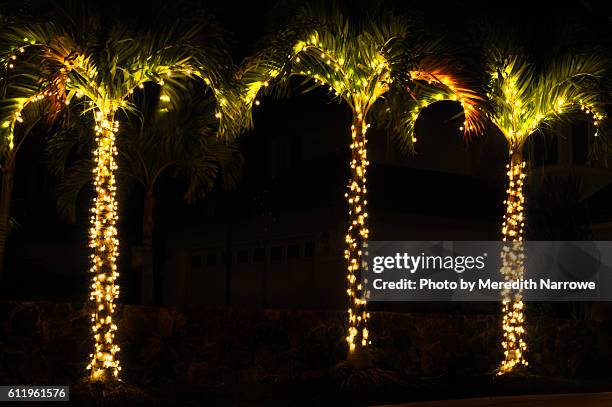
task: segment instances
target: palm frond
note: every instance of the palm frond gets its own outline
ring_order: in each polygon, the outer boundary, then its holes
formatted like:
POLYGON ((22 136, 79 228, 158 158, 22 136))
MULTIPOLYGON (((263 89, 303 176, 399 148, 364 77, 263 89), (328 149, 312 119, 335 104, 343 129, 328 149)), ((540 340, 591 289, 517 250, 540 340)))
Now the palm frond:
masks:
POLYGON ((261 91, 266 91, 272 84, 285 83, 290 76, 300 76, 313 83, 306 91, 321 86, 327 88, 332 96, 346 102, 354 112, 367 113, 378 100, 387 98, 401 105, 384 102, 382 118, 408 151, 412 149, 414 125, 421 109, 440 100, 455 100, 462 105, 466 117, 464 127, 465 135, 482 132, 484 117, 483 99, 451 60, 442 56, 440 43, 426 38, 411 20, 386 10, 379 10, 363 19, 355 21, 347 19, 336 5, 321 5, 317 7, 304 6, 298 10, 296 19, 270 41, 270 45, 254 57, 247 60, 239 71, 239 77, 244 87, 243 99, 248 110, 252 109, 261 91), (387 92, 396 94, 409 93, 395 97, 387 92))
POLYGON ((313 80, 316 85, 326 87, 334 96, 342 99, 353 108, 362 108, 366 111, 387 89, 391 82, 391 72, 402 59, 402 53, 398 51, 407 32, 403 19, 389 14, 377 25, 368 25, 368 31, 362 31, 352 25, 337 7, 323 7, 319 8, 304 6, 298 10, 296 18, 270 42, 269 46, 247 61, 239 71, 239 77, 245 88, 243 98, 250 108, 261 90, 267 88, 272 81, 286 79, 291 76, 302 76, 313 80))
POLYGON ((15 53, 34 48, 38 51, 44 93, 55 105, 58 110, 71 101, 74 96, 84 97, 95 107, 107 109, 130 109, 132 95, 147 83, 167 84, 168 93, 175 92, 171 88, 176 85, 175 77, 200 78, 204 85, 211 88, 217 101, 217 116, 220 122, 220 136, 235 137, 243 129, 242 114, 238 85, 233 83, 230 73, 232 69, 231 61, 214 25, 210 23, 187 25, 179 24, 146 32, 132 32, 123 26, 117 24, 103 30, 96 16, 86 10, 79 18, 63 17, 61 25, 50 22, 37 22, 12 25, 2 35, 3 43, 10 44, 2 61, 14 57, 15 53))
POLYGON ((576 53, 562 55, 553 61, 546 67, 539 69, 529 62, 529 58, 518 50, 513 51, 507 47, 491 48, 489 55, 489 68, 490 79, 488 95, 491 105, 490 119, 502 132, 512 147, 520 147, 531 134, 544 127, 561 120, 569 118, 570 114, 583 112, 591 117, 595 126, 599 126, 605 115, 600 82, 603 78, 608 66, 607 58, 595 53, 588 54, 576 53))
POLYGON ((9 65, 5 65, 0 82, 0 154, 4 157, 13 150, 16 144, 19 144, 15 140, 16 129, 20 124, 24 122, 24 111, 34 105, 39 104, 39 109, 35 109, 40 115, 47 114, 51 115, 51 107, 42 102, 44 94, 41 79, 37 65, 28 57, 23 56, 20 60, 18 66, 16 60, 9 58, 9 65), (40 110, 40 105, 44 105, 44 109, 40 110))

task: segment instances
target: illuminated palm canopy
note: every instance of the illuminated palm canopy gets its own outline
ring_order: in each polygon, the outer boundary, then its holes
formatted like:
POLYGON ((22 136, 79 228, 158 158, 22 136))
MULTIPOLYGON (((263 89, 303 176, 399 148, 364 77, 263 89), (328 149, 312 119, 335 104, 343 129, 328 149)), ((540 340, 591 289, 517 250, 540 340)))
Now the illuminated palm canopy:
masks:
MULTIPOLYGON (((9 26, 3 34, 3 44, 11 44, 4 54, 3 62, 9 73, 14 72, 19 76, 22 69, 21 54, 35 53, 40 58, 38 92, 49 97, 59 108, 73 99, 84 97, 91 105, 101 109, 119 110, 131 108, 130 97, 147 83, 156 83, 163 87, 169 102, 180 89, 178 78, 199 78, 213 91, 217 104, 217 117, 220 122, 220 134, 231 136, 238 134, 241 128, 240 116, 241 108, 235 96, 236 87, 231 86, 227 73, 231 67, 229 56, 218 50, 218 44, 208 43, 210 48, 202 47, 199 40, 205 27, 200 26, 186 30, 176 27, 145 33, 132 33, 118 25, 104 33, 103 37, 94 36, 101 31, 96 20, 84 20, 78 26, 45 22, 35 24, 9 26)), ((22 107, 30 101, 24 98, 16 107, 22 107)))
POLYGON ((287 30, 270 40, 271 45, 252 58, 248 59, 239 72, 239 76, 245 87, 244 99, 248 106, 259 104, 258 97, 260 92, 269 87, 272 81, 281 81, 293 76, 300 76, 313 81, 315 86, 324 86, 336 97, 346 102, 354 112, 368 113, 375 103, 392 89, 402 97, 399 104, 387 104, 388 111, 394 113, 397 119, 393 128, 402 141, 412 146, 414 125, 422 109, 436 102, 446 100, 456 101, 462 105, 466 118, 462 129, 468 134, 475 134, 482 130, 483 115, 479 105, 482 99, 461 74, 455 61, 443 56, 444 51, 438 44, 422 35, 410 19, 386 11, 377 16, 370 15, 360 22, 349 21, 336 7, 320 10, 305 6, 287 30))
MULTIPOLYGON (((407 34, 403 20, 390 15, 380 29, 373 32, 359 30, 343 16, 337 8, 331 8, 321 11, 308 7, 303 7, 289 27, 274 37, 271 45, 254 57, 247 60, 240 76, 247 89, 245 100, 250 103, 254 101, 263 87, 267 87, 270 81, 279 78, 284 79, 292 75, 300 75, 313 80, 319 85, 325 85, 337 96, 347 102, 352 109, 373 104, 377 98, 385 92, 393 81, 390 75, 393 63, 399 63, 399 47, 407 34)), ((374 27, 380 22, 369 22, 374 27)))
POLYGON ((582 112, 591 116, 596 127, 600 124, 605 114, 600 90, 597 85, 606 70, 606 59, 594 54, 567 54, 555 60, 543 69, 539 69, 529 62, 526 56, 518 52, 499 48, 491 50, 488 70, 490 74, 489 90, 487 95, 491 104, 490 119, 504 135, 512 148, 520 148, 528 137, 539 129, 561 119, 563 115, 582 112))

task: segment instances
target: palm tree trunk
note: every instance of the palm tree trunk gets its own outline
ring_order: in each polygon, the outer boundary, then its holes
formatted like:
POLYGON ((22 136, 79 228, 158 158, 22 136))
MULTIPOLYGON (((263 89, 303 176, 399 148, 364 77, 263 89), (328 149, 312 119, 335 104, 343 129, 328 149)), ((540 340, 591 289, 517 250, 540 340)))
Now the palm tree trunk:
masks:
MULTIPOLYGON (((507 166, 509 183, 506 201, 506 210, 502 227, 502 233, 504 242, 501 256, 502 264, 501 273, 505 280, 513 280, 522 279, 524 274, 524 253, 523 249, 524 233, 524 206, 523 183, 526 175, 524 171, 525 165, 522 155, 522 148, 518 147, 510 150, 510 162, 507 166)), ((504 355, 504 359, 499 367, 498 374, 503 374, 511 371, 517 366, 528 366, 525 357, 526 345, 525 340, 523 291, 502 290, 503 336, 502 344, 504 355)))
POLYGON ((154 297, 153 242, 153 236, 154 220, 153 220, 155 200, 152 189, 148 189, 145 193, 144 202, 143 227, 142 257, 141 302, 146 305, 152 305, 154 301, 154 297))
POLYGON ((345 195, 347 199, 349 208, 349 223, 346 238, 347 247, 345 251, 345 257, 347 261, 347 278, 348 282, 347 293, 349 298, 347 342, 349 346, 347 359, 353 361, 362 360, 367 357, 366 346, 370 343, 367 325, 369 317, 366 307, 367 302, 361 280, 362 255, 367 241, 369 232, 367 227, 366 172, 368 164, 366 148, 366 132, 368 127, 363 118, 364 114, 358 111, 354 115, 351 130, 351 151, 350 176, 348 191, 345 195))
POLYGON ((5 249, 8 230, 8 223, 10 212, 10 207, 12 196, 14 170, 14 166, 12 163, 8 163, 3 167, 2 180, 2 187, 0 199, 0 280, 1 280, 5 258, 5 249))
POLYGON ((117 327, 113 319, 116 307, 115 302, 119 294, 119 288, 116 282, 118 275, 116 262, 118 255, 118 242, 116 225, 118 217, 117 210, 115 175, 117 166, 115 160, 116 154, 115 135, 118 129, 118 123, 114 121, 113 109, 96 112, 96 148, 94 158, 96 164, 94 185, 95 189, 94 207, 92 209, 90 236, 92 282, 90 297, 93 307, 91 317, 94 340, 94 350, 90 355, 91 359, 87 368, 91 370, 90 380, 95 381, 107 381, 118 380, 118 374, 121 369, 117 354, 119 347, 113 343, 117 327))

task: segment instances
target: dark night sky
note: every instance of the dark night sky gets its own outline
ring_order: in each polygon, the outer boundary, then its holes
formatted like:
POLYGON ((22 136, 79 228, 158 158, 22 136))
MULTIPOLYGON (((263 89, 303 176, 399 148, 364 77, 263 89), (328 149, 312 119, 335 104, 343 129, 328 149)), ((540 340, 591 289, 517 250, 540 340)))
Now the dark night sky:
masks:
MULTIPOLYGON (((341 204, 345 170, 346 142, 348 134, 349 113, 345 107, 330 100, 324 92, 294 97, 286 101, 264 100, 261 111, 255 114, 255 131, 245 136, 243 143, 248 164, 243 182, 237 191, 224 194, 216 193, 206 202, 187 207, 179 200, 183 193, 177 183, 165 179, 160 186, 161 196, 157 216, 160 240, 167 226, 204 220, 214 206, 245 213, 256 211, 254 202, 271 190, 289 188, 295 178, 306 180, 307 185, 314 188, 321 177, 336 165, 338 169, 329 179, 329 185, 306 194, 314 200, 303 205, 316 205, 336 193, 337 199, 334 204, 341 204), (322 146, 324 159, 296 162, 281 179, 269 179, 266 175, 268 164, 265 159, 268 141, 275 138, 309 133, 330 133, 329 145, 322 146)), ((522 1, 502 2, 469 1, 403 2, 380 2, 401 12, 421 14, 425 25, 433 31, 445 35, 454 42, 469 41, 483 23, 518 31, 534 54, 543 56, 565 42, 579 42, 609 46, 612 23, 610 7, 606 2, 580 1, 571 3, 522 1)), ((90 197, 82 196, 81 212, 77 225, 67 225, 59 220, 54 209, 54 180, 47 174, 38 137, 33 137, 18 161, 14 214, 20 225, 10 240, 9 251, 15 253, 9 260, 8 274, 20 281, 19 275, 30 267, 42 269, 48 266, 28 257, 29 247, 44 245, 48 258, 53 258, 56 245, 68 244, 81 248, 66 269, 82 269, 86 263, 86 207, 90 197)), ((258 42, 272 25, 271 19, 283 11, 273 12, 276 2, 267 0, 246 2, 218 1, 206 3, 226 32, 236 63, 256 49, 258 42)), ((136 244, 139 238, 141 198, 138 191, 122 198, 121 225, 122 245, 136 244)), ((149 16, 160 12, 158 4, 171 16, 181 9, 170 2, 105 2, 104 7, 108 14, 115 4, 126 11, 125 20, 145 25, 149 16)), ((499 199, 501 189, 493 187, 473 190, 483 196, 472 196, 474 201, 493 202, 499 199)), ((350 3, 353 12, 371 7, 373 1, 359 1, 350 3)), ((267 199, 265 205, 282 207, 284 200, 267 199)), ((438 111, 429 113, 434 116, 447 114, 449 107, 440 107, 438 111)), ((493 210, 481 216, 494 219, 499 214, 493 210)), ((445 145, 440 143, 437 147, 443 154, 445 145)), ((412 179, 416 183, 421 178, 417 173, 412 179)), ((23 279, 28 280, 27 273, 23 273, 23 279)))

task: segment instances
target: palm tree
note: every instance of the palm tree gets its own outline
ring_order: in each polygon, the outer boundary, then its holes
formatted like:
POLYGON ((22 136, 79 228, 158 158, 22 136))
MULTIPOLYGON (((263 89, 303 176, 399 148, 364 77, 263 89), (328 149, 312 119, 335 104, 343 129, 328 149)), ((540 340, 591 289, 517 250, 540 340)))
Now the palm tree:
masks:
MULTIPOLYGON (((154 215, 156 196, 156 186, 162 174, 172 170, 172 176, 188 180, 188 186, 183 198, 189 203, 202 199, 213 189, 220 179, 223 189, 233 188, 238 182, 243 162, 243 158, 235 142, 220 140, 216 135, 217 122, 214 116, 214 101, 209 97, 197 96, 194 91, 185 90, 173 107, 168 105, 168 96, 164 93, 154 98, 138 104, 138 113, 129 115, 124 129, 120 130, 117 142, 118 152, 118 176, 125 191, 129 180, 141 186, 144 192, 142 231, 142 275, 141 302, 152 305, 154 296, 153 247, 154 215)), ((63 179, 59 185, 58 206, 63 215, 71 221, 75 220, 75 205, 79 192, 91 182, 91 158, 80 158, 67 168, 66 158, 75 152, 79 156, 91 146, 91 140, 77 122, 75 128, 61 133, 51 139, 48 145, 48 154, 52 171, 63 179)))
POLYGON ((439 46, 414 33, 411 21, 388 12, 370 15, 362 21, 350 21, 335 7, 313 8, 306 6, 297 13, 297 18, 280 34, 268 40, 269 46, 252 58, 248 59, 239 71, 239 77, 244 85, 244 99, 247 106, 259 105, 258 95, 274 81, 278 82, 293 76, 301 76, 312 83, 312 88, 323 85, 337 98, 347 104, 352 110, 350 176, 346 197, 349 208, 349 222, 346 235, 347 293, 349 299, 347 340, 350 360, 362 359, 365 352, 359 352, 371 342, 367 326, 369 314, 366 308, 367 298, 360 280, 362 257, 369 234, 367 223, 366 175, 368 164, 367 147, 368 114, 378 105, 388 114, 391 128, 410 149, 416 140, 413 136, 414 124, 423 108, 442 100, 456 100, 463 106, 466 117, 464 130, 469 133, 480 129, 478 97, 454 76, 447 60, 438 54, 439 46), (402 104, 377 104, 375 102, 395 94, 403 95, 402 104))
MULTIPOLYGON (((525 226, 523 186, 526 175, 526 164, 523 158, 523 147, 529 136, 564 119, 571 119, 573 114, 583 113, 591 117, 595 128, 599 126, 604 117, 604 110, 597 83, 602 77, 606 69, 606 59, 595 54, 567 54, 557 58, 541 69, 530 63, 523 53, 511 47, 499 47, 490 49, 488 70, 490 79, 487 96, 490 104, 489 119, 502 132, 508 143, 508 157, 507 172, 509 183, 502 226, 503 241, 508 242, 502 252, 502 273, 506 279, 517 279, 523 277, 524 265, 523 243, 525 226)), ((525 350, 524 305, 521 292, 504 291, 502 300, 503 320, 503 344, 504 358, 498 370, 499 375, 510 372, 517 366, 526 366, 525 350)), ((596 129, 594 137, 599 136, 596 129)))
POLYGON ((90 379, 96 381, 106 381, 117 379, 121 368, 117 354, 119 347, 113 342, 117 327, 113 320, 119 288, 116 282, 118 275, 116 262, 119 252, 116 226, 117 218, 116 185, 115 180, 117 147, 115 137, 118 130, 120 113, 131 110, 131 96, 147 83, 157 83, 171 98, 176 95, 177 79, 183 77, 198 78, 212 90, 217 104, 216 116, 219 121, 219 134, 223 137, 235 135, 241 127, 241 108, 225 73, 232 67, 213 26, 206 21, 186 29, 185 25, 178 23, 173 27, 135 34, 119 25, 102 27, 96 18, 81 14, 78 18, 64 18, 62 22, 24 23, 8 27, 4 36, 17 49, 36 48, 44 80, 51 90, 48 95, 53 106, 67 105, 75 98, 81 98, 86 112, 93 113, 95 124, 94 175, 95 197, 92 208, 90 236, 92 283, 90 297, 92 304, 92 327, 95 345, 88 368, 91 372, 90 379))

